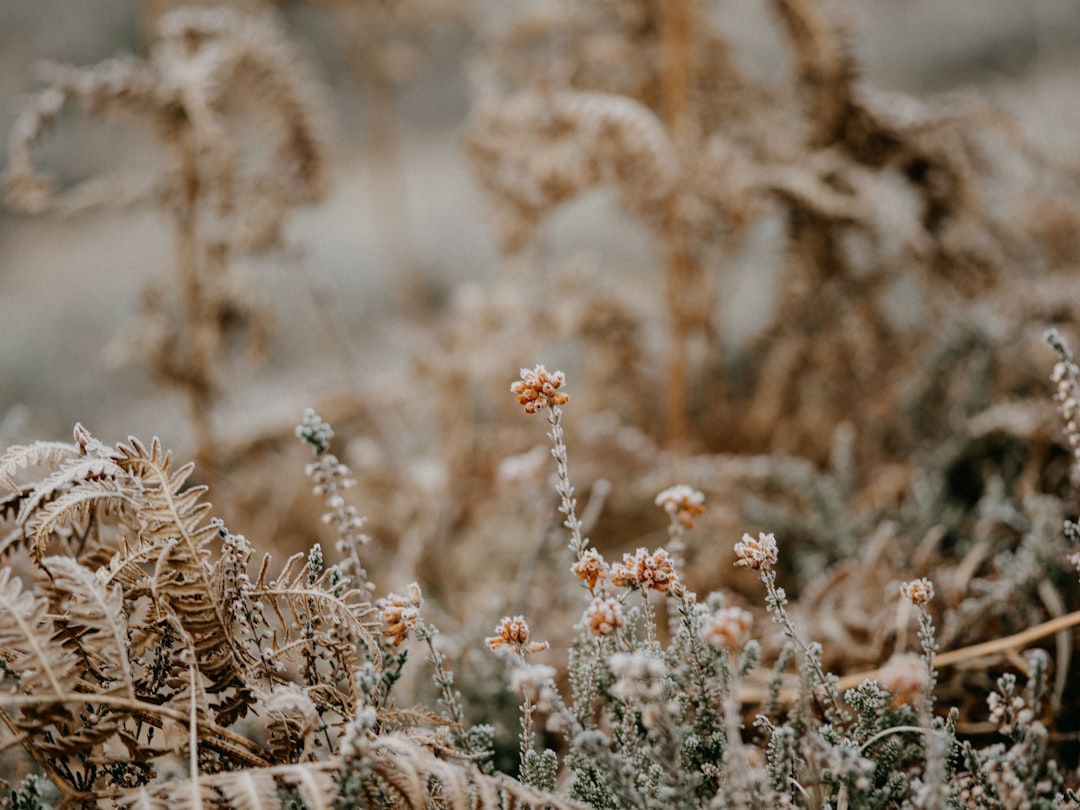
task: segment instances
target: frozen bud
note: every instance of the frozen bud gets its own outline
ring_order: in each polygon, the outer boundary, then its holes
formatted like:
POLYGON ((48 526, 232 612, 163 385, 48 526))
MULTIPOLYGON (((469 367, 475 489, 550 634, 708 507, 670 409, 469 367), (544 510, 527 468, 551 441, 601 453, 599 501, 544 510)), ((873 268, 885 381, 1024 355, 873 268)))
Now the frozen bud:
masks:
POLYGON ((623 623, 621 607, 616 599, 608 597, 595 599, 587 609, 584 615, 584 622, 593 636, 606 637, 612 635, 623 623))
POLYGON ((388 638, 393 646, 399 646, 407 637, 409 632, 419 626, 422 597, 419 585, 414 582, 408 586, 408 597, 392 593, 380 602, 384 638, 388 638))
POLYGON ((752 614, 742 608, 734 607, 727 607, 719 610, 702 626, 701 633, 702 639, 713 648, 735 651, 742 647, 746 639, 753 620, 752 614))
POLYGON ((606 566, 603 559, 594 548, 589 548, 582 554, 580 558, 573 566, 573 573, 586 582, 591 592, 598 583, 606 577, 606 566))
POLYGON ((933 584, 928 578, 921 578, 901 584, 901 593, 915 605, 922 606, 930 602, 934 596, 934 589, 933 584))
POLYGON ((768 568, 776 564, 778 557, 778 548, 774 534, 761 532, 756 540, 748 534, 744 534, 742 540, 736 543, 734 549, 737 559, 734 565, 748 567, 753 569, 768 568))
POLYGON ((677 597, 682 595, 684 591, 674 570, 670 556, 666 550, 658 549, 650 555, 644 547, 638 549, 634 555, 624 554, 623 561, 613 566, 611 570, 611 583, 617 587, 637 587, 643 590, 654 590, 677 597))
POLYGON ((686 485, 680 484, 665 489, 656 496, 655 503, 666 511, 673 523, 688 529, 694 526, 694 518, 704 512, 704 494, 686 485))
POLYGON ((514 691, 530 696, 533 700, 537 699, 542 689, 556 677, 556 670, 552 667, 541 664, 527 664, 515 668, 510 675, 511 686, 514 691))
POLYGON ((565 381, 565 377, 561 370, 549 373, 542 364, 532 369, 520 369, 520 380, 513 383, 510 388, 520 406, 521 404, 527 413, 535 413, 549 406, 558 406, 568 402, 568 396, 559 390, 565 381))
POLYGON ((495 651, 505 646, 520 654, 540 651, 548 648, 548 642, 529 642, 529 627, 523 616, 504 617, 496 628, 496 635, 485 640, 490 650, 495 651))

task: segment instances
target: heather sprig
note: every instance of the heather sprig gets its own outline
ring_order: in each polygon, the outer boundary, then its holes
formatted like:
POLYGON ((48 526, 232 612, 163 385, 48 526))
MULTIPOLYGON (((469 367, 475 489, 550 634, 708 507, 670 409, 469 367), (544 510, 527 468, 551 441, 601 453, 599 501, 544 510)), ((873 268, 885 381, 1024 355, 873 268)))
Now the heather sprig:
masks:
POLYGON ((324 523, 333 525, 337 531, 336 550, 345 557, 341 569, 361 587, 373 593, 374 585, 367 581, 368 576, 360 558, 360 548, 372 539, 361 531, 366 519, 359 514, 355 506, 348 504, 342 493, 356 483, 348 466, 340 462, 335 455, 329 452, 330 442, 334 434, 329 424, 320 419, 313 409, 308 408, 304 414, 303 421, 295 429, 296 436, 311 447, 316 459, 305 467, 305 472, 314 484, 313 493, 325 499, 327 510, 322 517, 324 523))

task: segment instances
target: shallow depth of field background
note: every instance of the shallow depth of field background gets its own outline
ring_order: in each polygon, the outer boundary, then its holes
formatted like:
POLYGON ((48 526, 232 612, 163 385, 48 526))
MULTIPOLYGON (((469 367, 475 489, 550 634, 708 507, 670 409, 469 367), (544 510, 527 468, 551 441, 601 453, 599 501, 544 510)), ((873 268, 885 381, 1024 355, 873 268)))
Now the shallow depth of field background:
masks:
MULTIPOLYGON (((6 440, 67 437, 78 420, 108 441, 156 434, 182 454, 187 435, 182 403, 151 380, 139 357, 128 357, 119 346, 137 314, 139 290, 149 276, 169 272, 171 237, 165 217, 152 212, 105 211, 62 222, 0 212, 0 435, 6 440)), ((269 261, 260 275, 276 304, 277 330, 268 359, 253 371, 243 367, 220 413, 225 425, 240 431, 295 416, 321 392, 337 390, 401 363, 406 348, 391 277, 373 222, 374 197, 355 82, 328 37, 326 13, 316 5, 288 4, 292 31, 329 90, 336 162, 331 192, 323 203, 296 216, 290 228, 296 255, 269 261), (329 330, 313 301, 313 290, 328 298, 339 331, 329 330)), ((1030 135, 1065 158, 1079 150, 1076 134, 1080 116, 1075 90, 1080 77, 1080 4, 1072 0, 951 0, 947 2, 829 2, 850 18, 858 54, 868 83, 925 97, 956 91, 981 93, 1016 114, 1030 135)), ((479 32, 445 32, 421 74, 398 98, 408 183, 408 232, 428 283, 443 304, 464 284, 488 284, 500 271, 484 197, 470 177, 459 139, 470 100, 465 65, 479 32)), ((32 66, 41 58, 78 65, 143 48, 138 3, 107 0, 84 2, 3 0, 0 4, 0 132, 7 133, 25 95, 35 89, 32 66)), ((600 190, 568 205, 545 230, 545 248, 554 252, 597 251, 639 273, 649 261, 648 244, 616 210, 611 197, 600 190)), ((120 125, 97 125, 72 116, 44 150, 44 165, 67 180, 156 160, 155 148, 120 125)), ((775 27, 755 3, 721 3, 742 54, 766 71, 785 64, 775 27)), ((727 307, 733 319, 751 319, 762 306, 753 278, 764 270, 751 261, 730 275, 720 297, 742 296, 739 305, 727 307)), ((481 26, 509 16, 507 3, 477 3, 481 26)))

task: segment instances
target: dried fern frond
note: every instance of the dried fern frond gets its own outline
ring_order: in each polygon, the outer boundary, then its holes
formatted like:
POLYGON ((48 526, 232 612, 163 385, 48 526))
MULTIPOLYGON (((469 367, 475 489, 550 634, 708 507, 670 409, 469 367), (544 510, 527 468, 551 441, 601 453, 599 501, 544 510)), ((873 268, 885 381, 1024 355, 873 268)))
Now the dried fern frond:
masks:
POLYGON ((118 583, 107 591, 100 576, 70 557, 47 557, 40 562, 49 576, 53 598, 57 600, 59 616, 57 638, 65 646, 73 646, 82 660, 83 679, 92 679, 109 693, 135 697, 135 681, 128 655, 128 633, 122 588, 118 583))
POLYGON ((3 567, 0 571, 0 648, 5 649, 9 667, 16 677, 15 686, 19 693, 38 695, 46 702, 50 696, 63 696, 73 690, 79 681, 79 669, 77 655, 62 646, 51 643, 55 630, 47 599, 30 591, 23 590, 22 580, 12 576, 11 568, 3 567))
POLYGON ((218 527, 206 518, 211 505, 200 500, 207 489, 203 486, 185 487, 194 466, 191 462, 173 470, 171 453, 163 451, 156 438, 148 449, 137 440, 131 439, 128 444, 118 444, 115 453, 116 464, 139 483, 141 495, 137 513, 140 524, 140 541, 162 548, 150 587, 157 601, 174 615, 193 642, 200 672, 209 678, 208 692, 212 694, 228 693, 231 697, 219 710, 217 720, 228 726, 234 718, 231 713, 245 710, 242 695, 249 689, 244 672, 253 657, 235 640, 228 608, 216 599, 210 560, 211 542, 218 538, 218 527))
POLYGON ((17 496, 23 492, 14 479, 17 473, 30 467, 44 467, 55 468, 62 462, 67 460, 78 454, 79 446, 68 443, 39 441, 27 446, 16 445, 8 448, 0 458, 0 482, 17 496))
POLYGON ((363 694, 355 678, 365 654, 378 660, 379 641, 368 623, 374 609, 365 591, 350 588, 337 569, 331 567, 313 579, 307 566, 300 564, 305 555, 297 554, 290 558, 276 579, 267 582, 267 567, 263 568, 250 590, 250 598, 265 604, 277 618, 277 643, 272 657, 276 660, 304 660, 317 647, 332 663, 332 669, 324 674, 311 661, 307 670, 312 689, 308 694, 322 708, 330 708, 346 718, 352 717, 363 694))
POLYGON ((527 226, 543 219, 553 208, 597 184, 612 183, 620 189, 629 207, 646 210, 670 193, 679 171, 679 160, 660 119, 645 106, 628 97, 600 92, 522 92, 510 99, 478 105, 470 121, 469 153, 479 178, 493 196, 510 206, 513 218, 505 222, 504 236, 508 250, 520 247, 528 236, 527 226))
MULTIPOLYGON (((527 787, 504 776, 489 776, 471 767, 439 759, 418 744, 396 735, 383 735, 354 743, 349 755, 315 763, 300 763, 218 774, 200 775, 198 782, 205 808, 252 808, 271 810, 284 807, 291 792, 308 808, 332 808, 348 801, 348 806, 389 806, 419 810, 436 807, 446 810, 508 810, 525 806, 555 810, 585 810, 586 805, 527 787)), ((190 779, 144 787, 116 798, 118 806, 126 808, 153 808, 159 810, 189 805, 192 788, 190 779)))

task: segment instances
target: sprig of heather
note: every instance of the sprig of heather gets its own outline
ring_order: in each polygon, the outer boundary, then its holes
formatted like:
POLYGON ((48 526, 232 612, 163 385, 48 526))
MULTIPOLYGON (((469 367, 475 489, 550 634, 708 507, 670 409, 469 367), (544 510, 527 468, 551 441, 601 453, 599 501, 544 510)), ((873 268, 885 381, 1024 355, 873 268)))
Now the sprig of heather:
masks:
MULTIPOLYGON (((565 381, 565 376, 562 371, 548 372, 542 364, 531 369, 521 368, 520 379, 511 385, 511 391, 528 414, 546 411, 550 430, 547 434, 553 445, 551 451, 557 466, 557 477, 556 490, 560 498, 559 510, 565 517, 563 524, 570 533, 569 546, 580 564, 584 564, 584 559, 590 543, 583 533, 583 522, 577 517, 575 491, 569 476, 567 449, 564 440, 561 405, 565 404, 569 398, 561 389, 565 381)), ((595 585, 589 585, 591 593, 595 594, 595 585)))
POLYGON ((774 534, 762 532, 757 539, 747 534, 733 547, 737 558, 734 565, 760 571, 760 578, 766 590, 766 605, 775 622, 783 626, 785 634, 804 656, 804 666, 811 678, 821 690, 826 701, 825 712, 826 719, 836 727, 846 726, 851 717, 843 706, 837 685, 839 679, 833 674, 825 671, 821 661, 822 648, 817 642, 805 643, 786 610, 787 600, 786 591, 776 583, 776 573, 773 567, 778 560, 778 547, 774 534))
POLYGON ((322 517, 323 522, 335 525, 338 535, 336 549, 345 557, 341 569, 356 582, 354 586, 369 593, 374 592, 374 584, 370 583, 360 558, 360 547, 369 543, 371 538, 361 531, 366 519, 352 505, 347 503, 342 493, 356 483, 350 469, 329 452, 330 442, 334 434, 330 425, 309 408, 305 412, 302 423, 295 428, 296 436, 311 447, 316 457, 315 461, 306 465, 305 472, 314 484, 312 492, 326 499, 327 510, 322 517))

